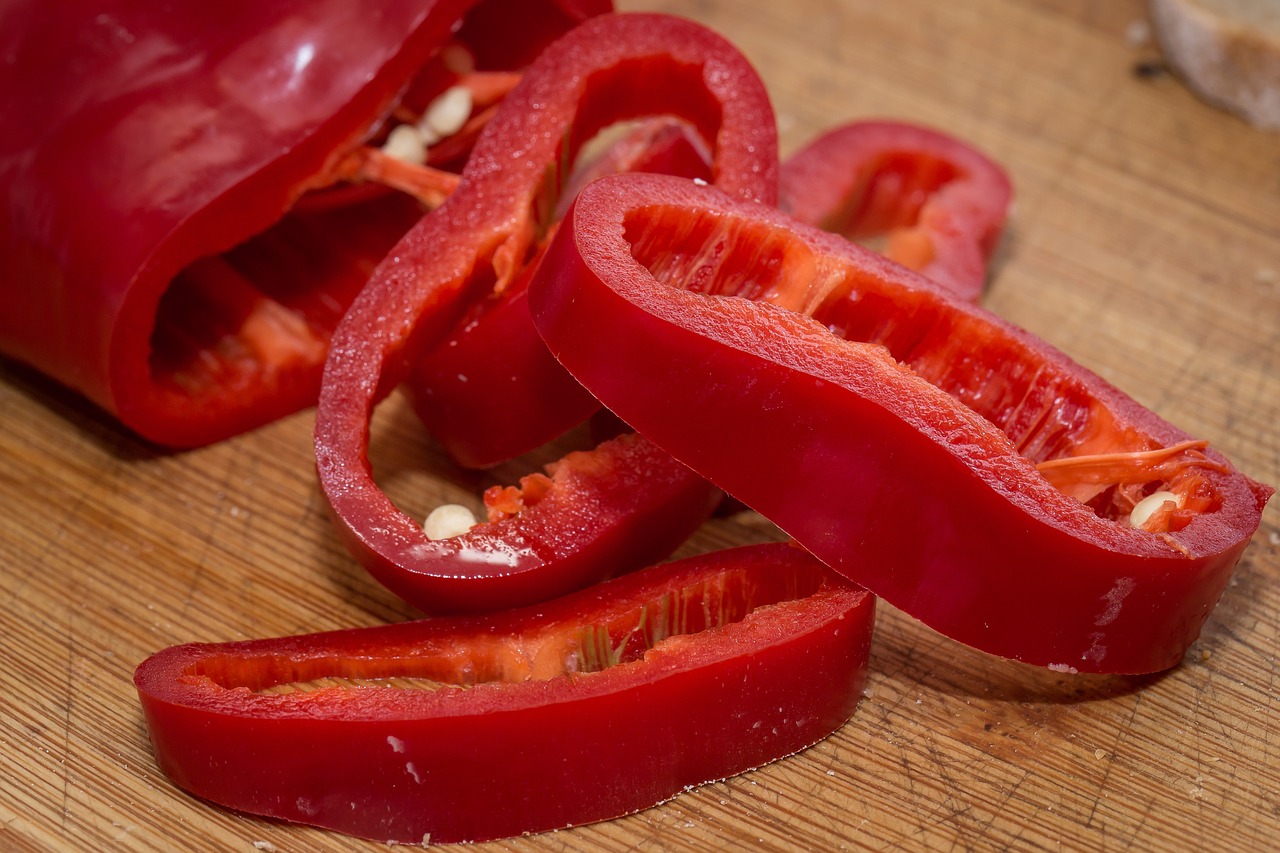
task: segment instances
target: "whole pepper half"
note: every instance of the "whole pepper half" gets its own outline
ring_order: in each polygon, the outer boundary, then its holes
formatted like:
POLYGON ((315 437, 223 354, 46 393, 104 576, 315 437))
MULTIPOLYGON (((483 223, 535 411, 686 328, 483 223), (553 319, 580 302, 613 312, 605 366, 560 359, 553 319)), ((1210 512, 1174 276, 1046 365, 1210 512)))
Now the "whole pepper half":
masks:
MULTIPOLYGON (((521 523, 518 516, 500 530, 475 528, 475 536, 492 536, 488 560, 448 539, 433 541, 378 488, 367 453, 374 406, 406 377, 410 365, 439 341, 476 301, 502 295, 541 256, 540 246, 552 231, 577 152, 601 130, 626 120, 668 115, 688 123, 711 154, 711 175, 719 186, 745 200, 771 203, 776 199, 777 162, 775 120, 762 82, 739 51, 717 34, 690 21, 663 15, 619 14, 591 19, 548 47, 531 66, 483 132, 453 194, 412 229, 379 266, 335 331, 317 408, 315 443, 318 478, 343 542, 373 576, 425 611, 484 610, 555 597, 616 572, 637 568, 678 546, 709 514, 720 494, 701 478, 638 438, 574 456, 573 470, 604 470, 608 475, 579 479, 585 486, 538 512, 540 535, 500 545, 521 523), (630 508, 597 516, 592 506, 630 508)), ((509 417, 518 426, 522 413, 514 410, 509 417)))
POLYGON ((1196 637, 1258 524, 1271 490, 1235 471, 1221 455, 1183 433, 1047 344, 862 247, 706 187, 662 176, 631 175, 603 178, 580 192, 529 288, 532 316, 554 355, 606 406, 654 443, 775 523, 824 562, 946 635, 991 653, 1066 671, 1143 673, 1174 666, 1196 637))
POLYGON ((843 725, 857 706, 864 682, 874 616, 874 599, 797 548, 778 544, 734 549, 649 569, 534 608, 481 617, 456 617, 269 640, 170 647, 140 664, 134 677, 158 760, 166 775, 192 794, 241 811, 324 827, 381 841, 408 843, 479 841, 612 818, 656 804, 691 786, 732 775, 803 749, 843 725))
POLYGON ((0 349, 85 395, 139 435, 167 446, 194 446, 233 435, 314 403, 329 333, 377 261, 423 212, 411 197, 377 192, 334 204, 294 206, 305 192, 340 179, 347 156, 385 131, 394 110, 416 95, 429 97, 458 78, 441 57, 446 45, 462 50, 482 73, 526 61, 550 40, 584 18, 612 8, 599 0, 388 0, 371 12, 359 4, 301 2, 182 4, 108 0, 65 6, 24 0, 0 8, 0 198, 0 349))

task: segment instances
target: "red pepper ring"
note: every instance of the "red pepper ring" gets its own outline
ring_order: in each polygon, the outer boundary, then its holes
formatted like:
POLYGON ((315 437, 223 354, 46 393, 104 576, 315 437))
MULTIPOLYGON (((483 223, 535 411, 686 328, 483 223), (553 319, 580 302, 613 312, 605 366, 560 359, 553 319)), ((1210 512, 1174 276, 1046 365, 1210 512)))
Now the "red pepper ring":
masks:
MULTIPOLYGON (((406 375, 407 365, 451 327, 474 298, 507 287, 535 255, 539 235, 552 228, 562 175, 557 164, 571 164, 580 144, 619 120, 666 114, 690 122, 713 152, 712 173, 721 185, 743 198, 772 200, 776 191, 776 133, 766 91, 746 59, 724 38, 693 22, 669 16, 632 14, 595 17, 547 48, 504 102, 479 139, 453 196, 414 227, 379 266, 334 333, 317 410, 315 444, 319 481, 345 545, 375 577, 409 597, 410 602, 428 611, 515 604, 516 588, 545 600, 612 573, 640 567, 659 546, 673 549, 706 517, 691 513, 672 525, 620 514, 616 525, 602 526, 566 514, 562 524, 577 537, 558 537, 555 548, 541 548, 518 579, 507 566, 452 559, 444 543, 430 541, 415 521, 399 511, 373 480, 367 455, 373 407, 406 375), (570 552, 594 550, 596 542, 609 542, 591 577, 584 571, 559 573, 554 566, 570 552), (500 584, 511 584, 511 595, 493 598, 500 584)), ((651 452, 642 454, 655 484, 679 480, 698 493, 683 504, 705 502, 709 515, 713 486, 701 484, 678 463, 651 452)), ((624 490, 647 489, 645 478, 597 479, 603 503, 658 501, 654 496, 627 495, 624 490)))
MULTIPOLYGON (((430 613, 495 611, 542 600, 597 582, 613 571, 625 571, 663 559, 710 515, 722 497, 718 490, 633 432, 603 443, 590 451, 575 451, 549 466, 548 474, 523 478, 521 487, 492 488, 485 494, 491 520, 452 537, 416 544, 401 564, 372 559, 364 563, 372 576, 403 599, 430 613)), ((340 526, 346 547, 359 554, 363 541, 351 537, 350 528, 340 526)))
POLYGON ((612 8, 600 0, 385 0, 374 15, 359 5, 278 0, 195 5, 106 1, 65 7, 36 0, 0 4, 0 87, 5 99, 0 126, 0 351, 76 389, 148 440, 179 448, 209 443, 258 426, 314 403, 329 333, 372 267, 422 213, 414 200, 390 195, 349 210, 287 213, 299 197, 378 130, 408 82, 454 38, 495 36, 486 20, 504 13, 535 17, 543 26, 521 28, 527 54, 584 18, 612 8))
MULTIPOLYGON (((1012 193, 1008 177, 994 161, 959 140, 927 128, 891 121, 861 121, 830 130, 785 160, 780 170, 779 207, 796 219, 854 239, 880 241, 878 249, 889 258, 919 271, 968 299, 977 301, 986 278, 986 265, 1002 230, 1012 193)), ((523 277, 499 297, 477 304, 446 338, 417 362, 407 384, 424 425, 460 465, 483 468, 541 445, 582 420, 600 405, 549 356, 529 317, 523 277)), ((676 126, 662 125, 665 139, 643 140, 647 144, 632 154, 637 163, 622 163, 596 176, 625 170, 708 178, 706 160, 676 126)))
POLYGON ((994 654, 1068 671, 1143 673, 1173 667, 1196 637, 1254 531, 1271 490, 1234 470, 1226 461, 1037 338, 935 287, 927 279, 847 241, 693 183, 649 174, 603 178, 581 191, 529 289, 532 316, 554 355, 600 400, 635 430, 775 523, 823 561, 945 635, 994 654), (1141 504, 1153 496, 1160 508, 1143 522, 1141 504), (679 289, 691 279, 717 296, 679 289), (813 313, 819 322, 778 305, 813 313))
POLYGON ((894 121, 861 121, 838 127, 820 136, 786 159, 781 166, 779 208, 798 221, 809 223, 854 240, 881 236, 886 243, 881 250, 886 257, 920 272, 967 300, 979 299, 986 279, 986 266, 1001 233, 1013 192, 1008 176, 998 164, 956 138, 922 127, 894 121))
MULTIPOLYGON (((416 361, 405 384, 414 408, 427 429, 457 463, 468 468, 485 468, 529 451, 552 440, 599 410, 599 403, 551 357, 531 321, 526 300, 527 282, 537 263, 531 263, 501 294, 476 303, 442 341, 416 361)), ((594 161, 575 173, 567 194, 570 199, 582 185, 604 174, 639 171, 712 179, 709 153, 701 149, 700 141, 686 127, 654 118, 617 140, 594 161)))
POLYGON ((696 785, 732 775, 804 749, 839 728, 854 712, 863 687, 874 619, 874 599, 798 549, 776 543, 725 551, 649 569, 538 607, 483 617, 446 618, 277 639, 170 647, 141 663, 134 678, 160 767, 176 784, 195 795, 238 810, 396 843, 480 841, 607 819, 646 808, 696 785))

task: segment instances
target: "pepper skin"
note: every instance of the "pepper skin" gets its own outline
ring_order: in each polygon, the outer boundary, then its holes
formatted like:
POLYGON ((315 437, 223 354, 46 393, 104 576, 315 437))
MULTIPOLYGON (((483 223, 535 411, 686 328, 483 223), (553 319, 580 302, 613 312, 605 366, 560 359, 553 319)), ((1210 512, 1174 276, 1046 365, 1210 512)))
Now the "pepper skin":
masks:
MULTIPOLYGON (((0 9, 0 93, 0 194, 7 208, 0 218, 0 350, 85 395, 129 428, 155 443, 179 447, 201 445, 242 432, 314 403, 329 332, 376 262, 422 213, 407 196, 299 216, 234 257, 218 255, 268 230, 345 154, 376 132, 410 79, 433 58, 477 0, 388 0, 373 14, 360 5, 306 2, 174 4, 105 0, 73 7, 23 0, 0 9)), ((486 0, 495 7, 544 8, 548 28, 560 33, 586 16, 609 9, 601 2, 486 0)))
MULTIPOLYGON (((588 451, 573 452, 549 466, 549 474, 523 478, 521 488, 491 489, 516 505, 512 513, 489 510, 495 520, 475 525, 465 533, 439 540, 412 543, 404 558, 396 562, 368 559, 363 562, 372 576, 400 597, 428 612, 471 612, 503 609, 541 600, 597 582, 612 569, 629 570, 664 558, 711 514, 721 497, 718 490, 635 434, 625 434, 588 451)), ((360 554, 365 543, 346 526, 337 527, 349 552, 360 554)))
MULTIPOLYGON (((1005 171, 979 151, 946 134, 898 121, 859 121, 830 130, 781 163, 778 206, 794 218, 853 239, 879 241, 881 253, 974 301, 981 297, 989 260, 1002 231, 1013 191, 1005 171)), ((595 411, 599 404, 549 356, 528 315, 525 274, 498 299, 482 302, 416 364, 407 385, 425 426, 459 464, 474 468, 488 467, 551 440, 595 411)), ((643 128, 620 147, 632 157, 615 156, 610 169, 594 169, 594 177, 621 171, 654 172, 710 180, 705 156, 678 127, 643 128)))
POLYGON ((487 840, 612 818, 656 804, 694 785, 727 777, 801 750, 839 728, 855 710, 864 682, 874 616, 874 599, 795 547, 773 544, 723 551, 639 572, 535 608, 484 617, 457 617, 270 640, 175 646, 141 663, 134 678, 160 767, 177 785, 200 797, 248 813, 323 827, 380 841, 410 844, 487 840))
POLYGON ((1011 200, 1012 186, 1004 170, 985 155, 955 138, 924 127, 893 121, 859 121, 830 130, 787 158, 781 167, 779 208, 795 219, 855 240, 876 237, 883 239, 882 255, 918 271, 964 298, 975 302, 981 295, 986 278, 988 261, 997 244, 1011 200))
POLYGON ((933 285, 925 278, 833 235, 795 223, 778 211, 741 203, 709 188, 656 176, 605 177, 581 192, 529 288, 532 316, 554 355, 606 406, 654 443, 772 521, 833 568, 944 634, 990 653, 1065 671, 1144 673, 1173 667, 1196 637, 1254 531, 1271 490, 1236 472, 1219 453, 1207 449, 1042 341, 933 285), (1158 490, 1171 498, 1135 530, 1139 501, 1158 490))
MULTIPOLYGON (((416 362, 404 385, 416 412, 428 431, 460 466, 483 469, 532 450, 579 424, 599 409, 599 403, 549 355, 529 316, 526 298, 528 280, 536 266, 536 258, 499 296, 476 303, 442 341, 416 362)), ((655 119, 643 124, 607 148, 597 159, 576 170, 565 197, 571 199, 580 187, 596 177, 619 172, 641 171, 712 180, 710 158, 692 132, 677 124, 655 119)))
POLYGON ((571 164, 581 144, 620 120, 670 115, 688 122, 712 153, 712 172, 718 185, 746 200, 774 199, 777 176, 776 131, 764 86, 743 56, 720 36, 690 21, 663 15, 621 14, 591 19, 546 49, 503 103, 477 143, 454 194, 413 228, 377 269, 335 331, 316 416, 315 448, 319 482, 343 542, 373 575, 403 594, 420 588, 419 577, 435 574, 434 593, 408 599, 427 612, 516 604, 517 589, 527 602, 557 596, 611 573, 639 568, 660 546, 672 551, 709 513, 717 493, 663 454, 644 452, 646 476, 596 480, 601 491, 586 499, 608 505, 643 504, 660 498, 636 493, 652 483, 681 482, 701 495, 686 494, 684 506, 703 503, 705 514, 687 514, 678 523, 654 522, 671 514, 619 514, 608 524, 591 527, 567 514, 562 518, 565 531, 581 530, 581 548, 589 551, 595 538, 612 543, 607 560, 595 561, 595 578, 585 571, 559 572, 554 567, 568 552, 545 555, 544 571, 511 576, 508 567, 456 560, 456 568, 440 567, 438 550, 414 520, 399 511, 374 482, 368 457, 370 421, 375 405, 405 378, 408 365, 440 340, 475 300, 506 290, 536 256, 540 236, 552 229, 566 174, 558 164, 571 164), (446 583, 453 588, 437 599, 446 583))

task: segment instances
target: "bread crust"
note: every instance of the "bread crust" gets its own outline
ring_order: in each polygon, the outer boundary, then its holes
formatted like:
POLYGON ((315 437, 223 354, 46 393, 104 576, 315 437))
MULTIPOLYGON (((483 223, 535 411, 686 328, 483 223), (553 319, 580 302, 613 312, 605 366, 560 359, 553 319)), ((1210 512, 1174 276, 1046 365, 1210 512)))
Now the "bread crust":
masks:
POLYGON ((1149 6, 1152 22, 1166 59, 1191 88, 1207 101, 1237 114, 1257 127, 1280 131, 1280 3, 1275 0, 1150 0, 1149 6))

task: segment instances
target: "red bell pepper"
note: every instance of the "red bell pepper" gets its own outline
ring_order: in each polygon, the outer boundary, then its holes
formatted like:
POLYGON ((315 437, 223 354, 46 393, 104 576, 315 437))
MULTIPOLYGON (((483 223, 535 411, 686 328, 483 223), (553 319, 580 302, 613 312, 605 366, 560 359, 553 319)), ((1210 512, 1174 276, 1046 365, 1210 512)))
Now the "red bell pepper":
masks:
POLYGON ((492 488, 485 494, 490 520, 452 537, 430 541, 414 523, 399 543, 394 528, 337 526, 344 545, 362 561, 373 577, 408 602, 430 612, 494 611, 541 600, 597 582, 615 570, 627 570, 663 559, 710 515, 721 497, 716 489, 638 436, 628 433, 588 451, 573 452, 549 467, 548 475, 534 474, 522 479, 520 487, 492 488), (395 560, 381 559, 386 554, 395 554, 395 560))
MULTIPOLYGON (((975 301, 982 293, 987 261, 997 244, 1011 199, 1011 185, 1005 172, 986 156, 957 139, 923 127, 888 121, 861 121, 832 129, 781 163, 778 206, 796 219, 861 241, 875 241, 882 253, 975 301)), ((554 438, 595 411, 599 404, 550 357, 530 321, 526 301, 527 276, 523 276, 498 298, 477 304, 444 340, 417 362, 407 384, 425 426, 459 464, 482 468, 515 456, 554 438)), ((678 127, 662 125, 663 144, 656 144, 638 133, 640 143, 634 156, 593 171, 593 177, 619 171, 646 171, 708 179, 706 157, 678 127)))
POLYGON ((709 512, 716 492, 678 464, 636 441, 606 464, 580 456, 578 466, 602 464, 621 471, 623 456, 645 476, 595 478, 592 492, 579 491, 542 524, 574 533, 556 540, 567 548, 576 540, 584 554, 594 552, 595 577, 581 567, 570 572, 554 569, 568 551, 538 552, 543 569, 513 576, 509 566, 452 558, 453 568, 441 564, 442 552, 414 521, 399 511, 373 481, 368 456, 370 421, 375 404, 406 377, 407 367, 442 337, 475 300, 509 289, 538 254, 538 243, 554 228, 561 187, 582 143, 619 121, 656 115, 686 120, 712 153, 712 174, 719 185, 743 199, 772 201, 776 187, 776 131, 766 91, 745 58, 724 39, 700 25, 667 15, 608 15, 588 21, 546 49, 506 99, 481 136, 452 196, 415 226, 380 265, 335 332, 317 409, 315 444, 319 481, 344 542, 370 572, 424 610, 476 609, 552 597, 616 571, 638 568, 660 548, 674 549, 709 512), (651 506, 652 513, 617 514, 605 522, 590 523, 589 506, 595 502, 608 506, 651 506), (686 513, 680 521, 659 506, 672 498, 663 483, 678 483, 683 506, 704 505, 702 514, 686 513), (575 519, 568 508, 581 505, 583 516, 575 519))
POLYGON ((380 131, 403 90, 422 95, 447 82, 439 50, 457 38, 480 59, 493 53, 489 45, 464 41, 492 35, 491 17, 511 13, 540 23, 527 29, 526 55, 585 17, 611 8, 599 0, 486 0, 467 18, 478 0, 389 0, 373 14, 363 7, 284 0, 272 3, 162 4, 111 0, 69 8, 34 0, 20 0, 0 8, 0 85, 6 104, 0 119, 0 190, 6 209, 0 220, 0 350, 75 388, 147 439, 173 446, 199 445, 237 433, 314 403, 327 339, 343 309, 384 253, 422 213, 410 198, 382 195, 349 209, 302 211, 271 231, 305 191, 340 174, 347 155, 380 131), (267 234, 229 255, 218 256, 263 231, 267 234))
POLYGON ((605 405, 660 447, 771 520, 823 561, 947 636, 998 655, 1071 671, 1142 673, 1174 666, 1197 635, 1252 534, 1271 490, 1234 470, 1225 460, 1045 343, 859 246, 689 181, 634 175, 603 178, 581 192, 530 287, 531 314, 554 355, 605 405))
MULTIPOLYGON (((469 468, 484 468, 526 452, 557 437, 597 411, 600 404, 549 355, 530 318, 526 298, 528 280, 537 264, 533 261, 501 294, 474 304, 448 335, 414 364, 405 384, 419 419, 456 462, 469 468)), ((630 171, 654 172, 711 180, 710 154, 687 128, 663 120, 650 120, 608 147, 597 159, 576 172, 565 196, 570 200, 581 186, 605 174, 630 171)))
POLYGON ((171 647, 140 664, 134 677, 159 764, 174 783, 200 797, 238 810, 396 843, 480 841, 612 818, 656 804, 694 785, 729 776, 808 747, 841 726, 855 710, 863 685, 874 617, 874 599, 795 547, 766 544, 722 552, 639 572, 546 605, 484 617, 457 617, 278 639, 171 647))
POLYGON ((878 239, 884 255, 929 277, 963 298, 977 301, 985 282, 987 264, 1001 233, 1013 190, 1004 169, 983 154, 953 137, 922 127, 893 121, 863 121, 841 126, 820 136, 782 163, 779 208, 793 218, 857 240, 878 239))

